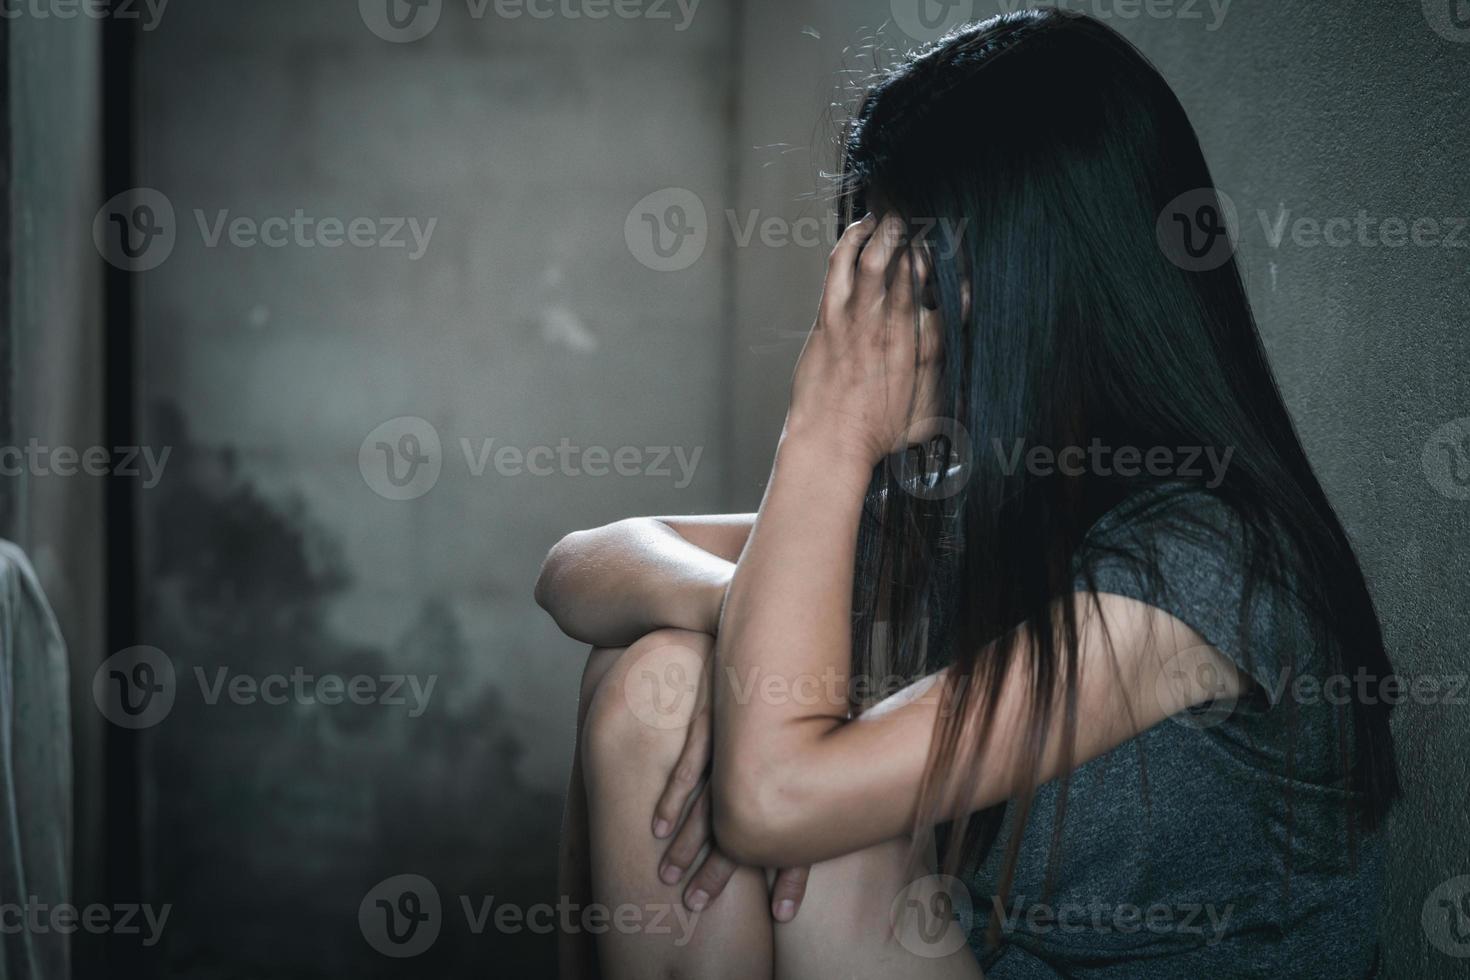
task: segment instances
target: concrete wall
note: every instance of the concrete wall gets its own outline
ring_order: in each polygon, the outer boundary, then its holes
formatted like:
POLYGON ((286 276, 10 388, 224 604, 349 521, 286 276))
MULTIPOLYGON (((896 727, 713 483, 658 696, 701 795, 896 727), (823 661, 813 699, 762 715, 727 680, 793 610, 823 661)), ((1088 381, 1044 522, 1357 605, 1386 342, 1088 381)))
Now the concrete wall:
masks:
MULTIPOLYGON (((139 276, 147 443, 173 450, 162 483, 146 492, 146 640, 169 656, 179 684, 172 712, 147 733, 148 864, 157 870, 151 893, 177 906, 158 956, 163 975, 389 976, 405 964, 377 954, 359 930, 358 906, 380 880, 416 873, 435 885, 446 917, 434 948, 408 963, 412 975, 548 975, 552 944, 545 935, 474 933, 460 902, 553 900, 555 848, 582 654, 534 607, 530 591, 543 554, 566 530, 635 513, 722 510, 730 465, 724 442, 728 279, 720 241, 692 269, 661 273, 651 245, 630 249, 624 231, 640 198, 675 184, 722 208, 732 144, 728 4, 673 19, 510 19, 448 1, 432 31, 415 42, 388 41, 382 3, 198 0, 172 6, 140 43, 140 178, 175 210, 177 236, 164 262, 139 276), (193 670, 250 674, 438 675, 427 712, 410 719, 405 708, 207 703, 193 670), (436 220, 427 248, 327 247, 212 245, 195 218, 293 216, 299 208, 311 219, 436 220), (376 444, 433 432, 442 447, 437 483, 416 499, 397 499, 376 444), (605 476, 610 460, 571 449, 636 450, 605 476), (518 462, 502 449, 554 451, 518 462)), ((667 203, 656 199, 643 209, 661 219, 667 203)))

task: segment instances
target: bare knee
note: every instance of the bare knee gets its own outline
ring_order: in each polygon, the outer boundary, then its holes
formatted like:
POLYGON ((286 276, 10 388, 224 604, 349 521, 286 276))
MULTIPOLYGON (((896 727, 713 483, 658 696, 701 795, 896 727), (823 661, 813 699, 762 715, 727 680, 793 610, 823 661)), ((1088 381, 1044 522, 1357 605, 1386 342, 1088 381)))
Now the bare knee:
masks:
POLYGON ((588 711, 596 691, 601 682, 625 651, 625 648, 610 648, 592 647, 589 652, 582 674, 579 688, 577 721, 579 732, 584 728, 588 711))
POLYGON ((672 767, 682 747, 685 729, 706 695, 705 671, 714 640, 706 634, 671 629, 653 632, 621 651, 593 650, 583 682, 582 764, 590 780, 602 773, 614 775, 631 767, 656 768, 661 761, 672 767))

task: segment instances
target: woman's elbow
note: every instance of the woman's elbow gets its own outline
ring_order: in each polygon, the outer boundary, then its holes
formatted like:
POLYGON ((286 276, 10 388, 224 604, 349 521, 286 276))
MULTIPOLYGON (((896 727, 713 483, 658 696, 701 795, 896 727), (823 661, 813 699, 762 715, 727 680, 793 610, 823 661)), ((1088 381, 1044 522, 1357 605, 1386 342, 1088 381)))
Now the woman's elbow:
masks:
POLYGON ((534 588, 534 598, 538 605, 562 626, 570 597, 569 592, 575 591, 574 572, 598 547, 600 535, 606 528, 573 531, 561 538, 549 551, 544 560, 534 588))
POLYGON ((556 618, 557 580, 568 563, 569 556, 575 549, 576 545, 574 539, 583 532, 572 532, 559 540, 548 552, 544 559, 534 587, 534 599, 539 607, 556 618))
POLYGON ((784 775, 785 767, 770 766, 760 767, 736 765, 724 774, 716 766, 711 783, 711 812, 713 835, 722 852, 739 865, 771 868, 788 866, 798 837, 798 823, 795 802, 784 775))

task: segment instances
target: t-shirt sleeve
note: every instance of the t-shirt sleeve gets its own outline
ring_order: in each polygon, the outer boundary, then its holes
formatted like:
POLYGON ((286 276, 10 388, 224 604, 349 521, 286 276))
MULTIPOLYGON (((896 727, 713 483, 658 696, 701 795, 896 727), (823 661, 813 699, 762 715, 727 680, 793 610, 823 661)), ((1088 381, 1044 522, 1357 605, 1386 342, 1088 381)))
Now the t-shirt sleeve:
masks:
POLYGON ((1074 589, 1125 596, 1148 604, 1185 623, 1250 677, 1272 704, 1292 672, 1302 670, 1301 654, 1312 647, 1302 607, 1284 583, 1289 580, 1283 569, 1263 563, 1250 587, 1250 556, 1242 522, 1228 505, 1208 492, 1188 490, 1124 505, 1104 517, 1087 536, 1076 557, 1074 589))

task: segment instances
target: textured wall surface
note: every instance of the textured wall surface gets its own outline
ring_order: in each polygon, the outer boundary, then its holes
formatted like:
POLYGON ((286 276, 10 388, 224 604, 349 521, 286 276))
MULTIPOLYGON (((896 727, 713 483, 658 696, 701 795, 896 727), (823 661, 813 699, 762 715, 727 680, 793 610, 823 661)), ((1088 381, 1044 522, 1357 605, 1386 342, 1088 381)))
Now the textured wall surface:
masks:
POLYGON ((367 976, 402 972, 359 931, 359 904, 382 879, 419 874, 437 888, 445 918, 433 949, 408 963, 413 975, 548 975, 551 939, 470 921, 462 905, 553 900, 555 852, 581 654, 531 602, 540 559, 563 532, 637 512, 712 511, 722 507, 726 282, 717 246, 689 273, 671 277, 641 262, 624 237, 633 208, 647 193, 676 183, 718 203, 729 166, 727 10, 706 9, 682 31, 677 21, 499 18, 495 5, 444 3, 433 31, 415 42, 384 40, 356 2, 210 2, 171 6, 140 48, 140 181, 163 194, 176 215, 177 239, 163 264, 140 275, 147 443, 173 449, 163 481, 146 493, 146 641, 168 655, 178 681, 172 712, 147 733, 152 894, 176 905, 159 957, 171 976, 367 976), (298 668, 311 675, 438 677, 424 713, 411 718, 409 705, 242 704, 206 693, 216 678, 288 676, 298 668), (307 247, 269 218, 294 216, 371 220, 377 241, 399 217, 436 222, 424 250, 403 230, 404 247, 307 247), (429 451, 430 432, 441 440, 437 483, 416 499, 397 499, 378 444, 429 451), (242 216, 283 246, 275 247, 229 232, 242 216))

